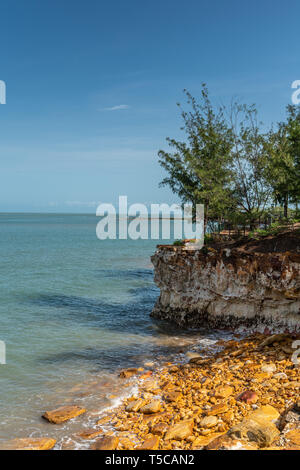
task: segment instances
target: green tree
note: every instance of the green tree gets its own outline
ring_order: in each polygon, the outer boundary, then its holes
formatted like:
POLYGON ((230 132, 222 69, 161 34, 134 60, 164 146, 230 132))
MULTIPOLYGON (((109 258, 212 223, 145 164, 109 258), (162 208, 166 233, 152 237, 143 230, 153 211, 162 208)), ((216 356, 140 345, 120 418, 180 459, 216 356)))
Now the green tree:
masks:
POLYGON ((300 198, 300 115, 299 110, 294 106, 287 106, 287 121, 279 123, 275 131, 273 130, 270 131, 267 145, 267 149, 270 159, 268 165, 269 179, 273 189, 273 197, 275 201, 283 206, 284 210, 284 217, 287 218, 288 214, 289 203, 295 203, 297 205, 300 198))
POLYGON ((291 193, 291 201, 295 204, 298 212, 298 203, 300 199, 300 108, 298 107, 289 105, 287 108, 288 118, 287 122, 288 126, 288 136, 290 147, 290 154, 293 160, 293 176, 294 182, 293 187, 291 193))
POLYGON ((215 110, 209 98, 207 87, 203 84, 199 103, 188 91, 184 90, 190 110, 186 111, 179 105, 183 122, 182 130, 186 133, 186 141, 178 141, 174 139, 166 138, 172 151, 159 150, 159 162, 168 174, 161 183, 162 187, 168 185, 174 193, 178 195, 183 203, 188 202, 194 204, 205 204, 205 229, 209 219, 218 220, 232 206, 231 189, 231 180, 232 176, 231 169, 232 155, 231 151, 233 143, 232 134, 224 115, 224 110, 221 106, 215 110))
POLYGON ((265 147, 266 136, 261 132, 261 124, 258 120, 257 111, 254 105, 250 106, 234 103, 231 107, 230 117, 231 127, 234 143, 232 151, 233 161, 232 171, 233 177, 233 196, 235 200, 237 210, 244 214, 246 220, 252 227, 256 221, 260 218, 268 206, 271 200, 272 190, 268 177, 267 166, 267 160, 268 156, 265 147))
POLYGON ((182 203, 191 202, 194 206, 201 202, 205 207, 205 229, 209 221, 220 222, 225 219, 235 225, 249 225, 253 228, 258 220, 266 217, 273 201, 284 205, 284 216, 288 216, 289 202, 297 205, 300 200, 300 109, 289 105, 286 122, 278 124, 277 128, 263 134, 261 124, 258 120, 256 107, 233 103, 228 114, 224 107, 214 107, 210 101, 207 88, 204 83, 199 102, 185 90, 189 111, 185 110, 179 105, 183 122, 182 130, 186 133, 184 141, 168 138, 169 151, 159 150, 159 163, 166 171, 167 175, 160 184, 167 185, 180 197, 182 203))

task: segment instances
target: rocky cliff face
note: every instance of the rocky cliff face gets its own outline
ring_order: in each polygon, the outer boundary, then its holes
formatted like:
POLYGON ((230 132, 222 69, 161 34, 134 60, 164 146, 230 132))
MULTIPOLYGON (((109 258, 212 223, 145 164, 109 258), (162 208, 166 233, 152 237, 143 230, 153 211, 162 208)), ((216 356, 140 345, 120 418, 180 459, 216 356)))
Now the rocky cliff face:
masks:
MULTIPOLYGON (((300 331, 300 250, 298 245, 291 251, 276 251, 255 246, 241 247, 236 246, 196 251, 189 251, 182 247, 160 246, 151 258, 155 269, 155 281, 161 292, 152 314, 156 318, 170 320, 182 326, 195 327, 207 326, 221 328, 232 328, 241 327, 270 331, 279 330, 300 331)), ((280 246, 278 239, 276 247, 280 246)))

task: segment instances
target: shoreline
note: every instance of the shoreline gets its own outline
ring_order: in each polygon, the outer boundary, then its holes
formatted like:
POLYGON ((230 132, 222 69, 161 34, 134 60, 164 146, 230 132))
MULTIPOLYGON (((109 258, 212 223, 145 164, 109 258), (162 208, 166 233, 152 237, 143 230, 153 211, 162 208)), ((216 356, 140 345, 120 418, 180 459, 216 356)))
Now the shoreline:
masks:
POLYGON ((127 397, 119 398, 119 403, 108 409, 100 411, 91 428, 86 427, 84 411, 76 420, 82 423, 82 432, 69 436, 59 442, 49 438, 15 439, 6 445, 16 448, 50 448, 66 450, 78 448, 77 439, 82 441, 82 448, 96 450, 175 450, 228 449, 300 449, 300 415, 299 390, 300 384, 299 369, 291 360, 293 336, 287 334, 267 336, 257 333, 246 338, 222 339, 218 340, 212 349, 208 348, 196 351, 187 351, 182 359, 166 362, 158 368, 154 362, 145 363, 145 368, 134 368, 126 369, 121 372, 122 380, 132 388, 127 397), (292 412, 292 420, 287 416, 292 412))

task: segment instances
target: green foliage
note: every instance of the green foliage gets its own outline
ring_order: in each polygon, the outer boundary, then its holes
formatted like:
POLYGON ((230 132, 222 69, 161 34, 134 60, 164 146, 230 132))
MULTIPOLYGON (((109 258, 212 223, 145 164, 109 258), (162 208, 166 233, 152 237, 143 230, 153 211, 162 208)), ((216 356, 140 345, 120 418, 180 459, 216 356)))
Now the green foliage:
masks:
POLYGON ((184 143, 168 137, 167 141, 172 151, 168 152, 159 150, 159 162, 169 175, 161 181, 162 186, 168 185, 172 190, 176 194, 181 198, 182 202, 191 202, 195 204, 205 204, 205 219, 221 216, 231 203, 231 160, 232 136, 224 116, 223 108, 214 109, 209 99, 207 88, 203 85, 199 104, 189 92, 185 91, 187 102, 191 109, 190 111, 184 111, 180 106, 183 123, 182 129, 186 134, 187 139, 184 143))
MULTIPOLYGON (((253 229, 260 221, 291 216, 290 204, 296 204, 295 218, 299 217, 298 206, 300 199, 300 110, 290 105, 287 110, 287 120, 268 132, 263 132, 255 107, 233 103, 229 111, 223 107, 214 107, 209 98, 207 87, 203 83, 199 102, 186 89, 185 92, 189 111, 185 110, 179 105, 183 122, 182 129, 186 138, 180 141, 167 137, 169 151, 159 150, 159 163, 166 172, 166 177, 162 180, 161 185, 170 187, 174 193, 180 197, 182 203, 205 204, 205 230, 216 230, 217 225, 220 231, 225 222, 236 227, 238 232, 249 225, 254 235, 253 229), (283 211, 279 208, 276 214, 271 206, 273 202, 283 205, 283 211)), ((264 237, 264 231, 255 231, 264 237)), ((276 228, 272 226, 271 231, 276 228)))
POLYGON ((300 113, 295 106, 288 106, 287 111, 287 121, 283 123, 279 123, 276 130, 269 131, 268 140, 266 146, 269 156, 269 161, 267 167, 270 182, 272 186, 274 200, 284 205, 284 217, 288 217, 288 208, 289 202, 296 203, 300 198, 300 113))
POLYGON ((284 222, 284 221, 280 222, 278 221, 271 224, 268 228, 264 229, 258 229, 249 233, 247 237, 257 239, 264 237, 277 235, 287 229, 287 226, 291 225, 293 222, 289 220, 284 222))
POLYGON ((175 240, 173 244, 175 246, 184 246, 184 242, 181 240, 175 240))
POLYGON ((210 233, 206 233, 204 236, 204 244, 209 244, 212 240, 213 242, 213 235, 210 233))
MULTIPOLYGON (((234 104, 231 109, 231 127, 234 140, 233 153, 233 169, 232 173, 233 185, 233 195, 237 208, 244 216, 244 222, 246 221, 252 225, 263 213, 268 205, 271 201, 272 188, 269 182, 267 168, 267 162, 268 156, 265 147, 266 136, 260 131, 260 124, 258 121, 257 112, 254 106, 250 106, 234 104)), ((238 216, 234 213, 233 220, 238 216)))

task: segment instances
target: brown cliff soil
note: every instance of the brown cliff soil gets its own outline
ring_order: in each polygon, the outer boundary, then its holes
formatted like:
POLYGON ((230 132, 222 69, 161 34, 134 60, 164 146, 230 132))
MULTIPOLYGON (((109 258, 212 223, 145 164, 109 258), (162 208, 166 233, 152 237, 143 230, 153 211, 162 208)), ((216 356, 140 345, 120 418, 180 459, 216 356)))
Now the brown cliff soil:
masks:
MULTIPOLYGON (((212 248, 217 251, 221 251, 225 249, 232 249, 242 253, 282 253, 289 252, 300 253, 300 224, 297 224, 294 229, 288 229, 276 235, 263 236, 250 238, 247 236, 241 237, 237 239, 222 235, 215 235, 205 246, 212 248)), ((186 246, 179 246, 164 244, 166 245, 158 245, 157 248, 164 248, 179 252, 186 251, 186 246)), ((185 242, 190 240, 184 240, 185 242)))
POLYGON ((288 230, 279 234, 272 236, 268 236, 257 239, 249 239, 247 236, 237 241, 227 242, 219 242, 214 245, 215 248, 220 247, 229 247, 237 250, 242 252, 255 253, 253 252, 262 253, 281 253, 289 251, 292 252, 300 253, 300 232, 299 228, 294 230, 288 230))

